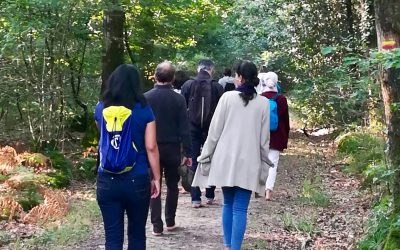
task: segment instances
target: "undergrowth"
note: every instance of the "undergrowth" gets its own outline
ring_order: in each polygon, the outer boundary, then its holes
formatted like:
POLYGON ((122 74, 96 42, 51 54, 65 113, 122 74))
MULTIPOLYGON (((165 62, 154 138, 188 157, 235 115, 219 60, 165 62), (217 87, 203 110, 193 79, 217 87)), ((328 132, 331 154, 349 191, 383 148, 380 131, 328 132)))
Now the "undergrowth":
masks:
POLYGON ((398 249, 400 240, 400 214, 393 212, 393 204, 390 189, 392 178, 395 171, 389 169, 385 163, 385 144, 384 139, 372 133, 360 132, 353 132, 344 135, 337 139, 338 145, 338 157, 344 158, 348 166, 344 169, 349 173, 361 177, 363 186, 368 187, 377 196, 382 197, 373 207, 371 211, 366 225, 367 229, 361 240, 357 244, 357 249, 364 250, 372 250, 376 249, 391 250, 398 249))
POLYGON ((91 226, 94 222, 100 218, 100 212, 95 200, 87 200, 83 201, 78 201, 73 203, 69 213, 58 226, 48 224, 44 232, 39 235, 36 235, 29 239, 19 239, 14 243, 10 245, 10 249, 14 250, 31 249, 63 249, 87 238, 90 234, 91 226))
MULTIPOLYGON (((400 229, 400 215, 393 215, 392 211, 392 207, 391 198, 387 196, 382 198, 380 202, 375 206, 371 212, 370 216, 367 223, 367 232, 362 239, 358 242, 357 249, 361 250, 384 249, 386 243, 387 236, 388 236, 392 228, 396 228, 400 229)), ((390 248, 385 248, 386 249, 392 249, 390 248)))
POLYGON ((385 171, 385 167, 383 163, 384 159, 384 139, 372 134, 359 132, 354 132, 352 133, 348 133, 342 136, 337 139, 338 157, 343 158, 347 164, 345 172, 365 177, 365 182, 371 183, 377 180, 385 171))
POLYGON ((315 224, 316 220, 315 216, 312 216, 308 218, 295 218, 292 214, 288 213, 284 213, 281 218, 284 225, 284 229, 288 231, 296 231, 304 233, 311 235, 315 233, 316 229, 315 224))
POLYGON ((322 181, 321 179, 318 175, 317 177, 313 179, 313 181, 310 180, 312 179, 307 178, 303 181, 303 185, 301 194, 300 195, 300 201, 304 203, 313 205, 321 207, 325 207, 329 206, 330 202, 330 199, 328 195, 322 191, 321 183, 322 181))

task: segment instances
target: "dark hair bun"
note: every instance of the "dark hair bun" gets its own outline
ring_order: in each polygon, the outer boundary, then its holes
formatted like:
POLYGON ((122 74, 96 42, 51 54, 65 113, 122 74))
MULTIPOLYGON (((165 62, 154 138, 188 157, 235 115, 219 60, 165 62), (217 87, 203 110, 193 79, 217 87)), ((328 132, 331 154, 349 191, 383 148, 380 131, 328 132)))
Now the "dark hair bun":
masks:
POLYGON ((253 87, 255 87, 259 85, 259 81, 260 81, 258 77, 257 76, 251 80, 251 83, 253 87))

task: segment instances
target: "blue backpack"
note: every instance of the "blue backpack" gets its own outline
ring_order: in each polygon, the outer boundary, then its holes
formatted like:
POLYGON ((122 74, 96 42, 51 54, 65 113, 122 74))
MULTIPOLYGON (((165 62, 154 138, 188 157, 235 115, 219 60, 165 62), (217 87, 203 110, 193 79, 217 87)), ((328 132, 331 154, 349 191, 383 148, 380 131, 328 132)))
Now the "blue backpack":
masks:
POLYGON ((99 172, 105 172, 119 174, 130 171, 135 166, 138 151, 133 141, 132 134, 132 128, 133 124, 132 119, 132 110, 129 109, 123 106, 109 106, 111 107, 104 108, 102 112, 102 121, 100 125, 101 132, 100 136, 99 149, 100 157, 99 172))
POLYGON ((278 121, 279 123, 278 116, 278 106, 276 100, 279 95, 280 94, 276 94, 275 96, 269 99, 270 109, 270 132, 274 132, 277 131, 278 127, 278 121))

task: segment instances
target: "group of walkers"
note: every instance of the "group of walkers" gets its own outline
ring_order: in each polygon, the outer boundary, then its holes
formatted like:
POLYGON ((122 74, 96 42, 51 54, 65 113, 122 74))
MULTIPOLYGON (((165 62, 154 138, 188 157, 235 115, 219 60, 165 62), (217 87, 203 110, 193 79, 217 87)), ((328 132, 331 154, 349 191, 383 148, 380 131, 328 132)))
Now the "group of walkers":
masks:
POLYGON ((134 65, 121 65, 110 76, 95 111, 95 120, 100 131, 99 152, 100 156, 97 181, 97 200, 103 216, 106 240, 106 249, 123 249, 124 217, 125 211, 128 219, 128 249, 146 249, 146 236, 145 227, 149 210, 151 210, 152 235, 161 236, 164 231, 164 225, 161 214, 161 180, 164 175, 167 188, 165 207, 165 231, 176 231, 177 225, 175 220, 179 193, 178 185, 179 181, 178 166, 185 165, 195 173, 191 191, 192 208, 196 209, 203 206, 201 188, 205 188, 205 204, 215 204, 215 187, 221 187, 223 195, 222 222, 225 249, 237 250, 241 248, 246 226, 248 207, 252 191, 270 200, 272 196, 280 153, 287 147, 289 128, 289 120, 287 100, 278 89, 278 77, 274 72, 258 73, 256 65, 249 61, 241 61, 234 66, 234 78, 230 69, 225 69, 224 76, 219 82, 213 79, 214 63, 209 59, 199 61, 196 78, 188 79, 183 72, 177 71, 172 63, 165 61, 157 66, 154 77, 155 83, 154 88, 143 94, 138 70, 134 65))

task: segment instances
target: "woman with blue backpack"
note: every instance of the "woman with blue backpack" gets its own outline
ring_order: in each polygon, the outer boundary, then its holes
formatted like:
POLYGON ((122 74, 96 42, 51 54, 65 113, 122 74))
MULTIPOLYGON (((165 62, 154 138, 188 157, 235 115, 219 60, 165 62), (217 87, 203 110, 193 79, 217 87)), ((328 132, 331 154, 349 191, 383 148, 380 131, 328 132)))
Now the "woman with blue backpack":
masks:
POLYGON ((141 250, 146 249, 146 240, 145 227, 149 209, 150 197, 155 198, 160 194, 160 176, 159 155, 156 140, 156 131, 155 118, 151 109, 147 104, 140 87, 140 76, 136 66, 123 64, 119 66, 109 77, 100 101, 97 105, 95 111, 95 121, 100 131, 99 150, 100 155, 97 180, 97 201, 102 214, 105 231, 105 250, 118 250, 123 249, 124 235, 124 215, 126 211, 128 226, 128 249, 141 250))
POLYGON ((266 189, 265 200, 271 200, 277 174, 277 170, 280 154, 283 150, 287 148, 289 133, 290 130, 288 106, 286 97, 278 90, 278 77, 276 73, 272 72, 265 73, 260 73, 258 76, 260 80, 261 91, 263 96, 269 99, 270 105, 270 149, 268 157, 275 166, 269 169, 269 173, 266 185, 266 189))

